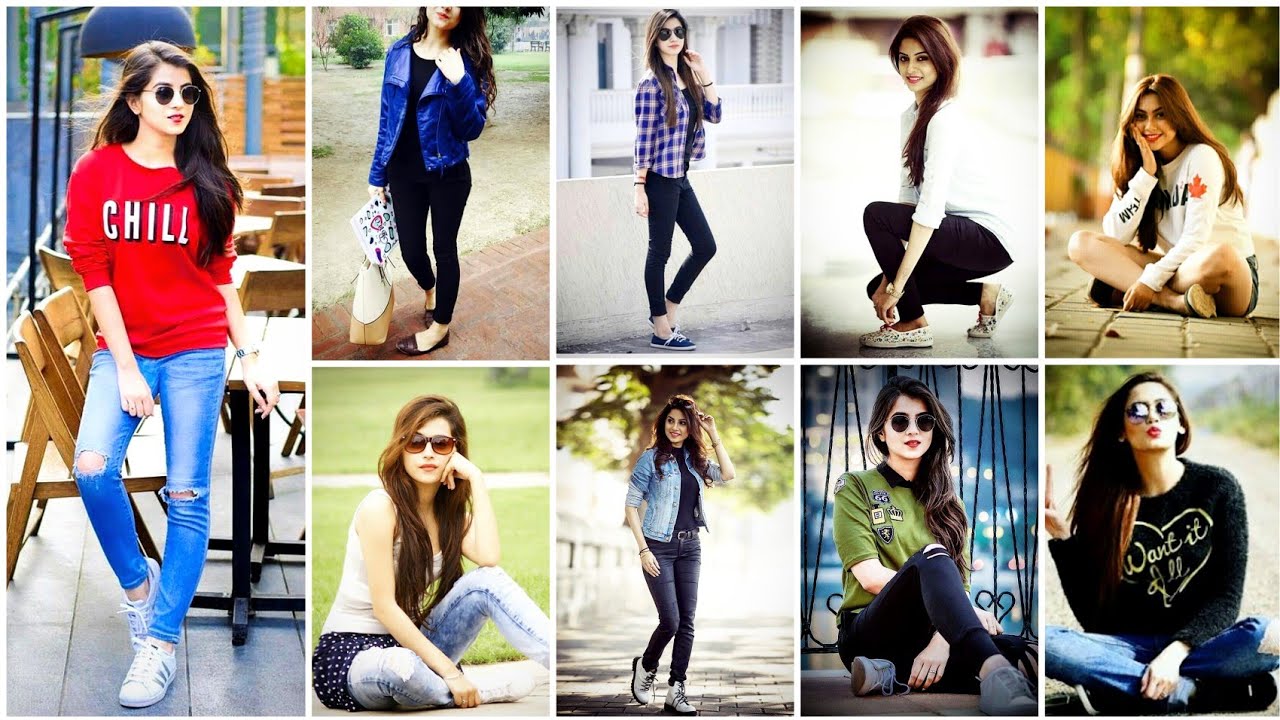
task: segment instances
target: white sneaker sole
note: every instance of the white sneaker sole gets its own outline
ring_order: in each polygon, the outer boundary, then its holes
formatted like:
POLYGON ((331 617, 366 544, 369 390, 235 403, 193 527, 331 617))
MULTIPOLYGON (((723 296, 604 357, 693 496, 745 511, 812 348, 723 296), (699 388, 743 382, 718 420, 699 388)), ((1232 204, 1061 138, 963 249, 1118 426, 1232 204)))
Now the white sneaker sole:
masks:
POLYGON ((666 344, 655 343, 651 342, 649 347, 672 351, 692 351, 696 349, 696 346, 683 347, 664 345, 666 344))
POLYGON ((921 340, 885 341, 876 340, 862 341, 862 346, 867 347, 881 349, 912 348, 923 348, 932 347, 934 343, 933 338, 929 338, 921 340))

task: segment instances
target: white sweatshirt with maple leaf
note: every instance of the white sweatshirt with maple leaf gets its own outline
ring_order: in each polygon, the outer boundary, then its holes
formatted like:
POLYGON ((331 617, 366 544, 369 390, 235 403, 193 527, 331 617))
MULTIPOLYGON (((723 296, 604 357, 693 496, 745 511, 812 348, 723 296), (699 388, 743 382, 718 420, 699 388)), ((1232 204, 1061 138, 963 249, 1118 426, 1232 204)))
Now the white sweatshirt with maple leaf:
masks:
MULTIPOLYGON (((912 217, 913 222, 936 230, 947 214, 966 217, 990 230, 1007 250, 1011 250, 1012 229, 1004 219, 1008 212, 1005 206, 1006 194, 991 176, 991 164, 988 149, 973 141, 974 133, 961 105, 952 99, 945 102, 930 120, 926 130, 923 177, 920 186, 913 185, 905 161, 900 173, 899 203, 914 204, 916 208, 912 217)), ((900 116, 901 145, 904 150, 918 115, 917 105, 913 102, 900 116)))
POLYGON ((1241 203, 1231 200, 1221 205, 1221 198, 1225 175, 1221 160, 1213 148, 1204 144, 1190 144, 1175 158, 1157 169, 1158 179, 1140 168, 1130 181, 1128 191, 1114 199, 1103 220, 1103 233, 1128 244, 1135 238, 1140 221, 1149 203, 1154 202, 1163 210, 1157 223, 1157 247, 1165 254, 1145 267, 1138 281, 1157 291, 1161 290, 1187 258, 1198 249, 1213 244, 1226 244, 1234 247, 1246 258, 1254 254, 1254 248, 1241 203))

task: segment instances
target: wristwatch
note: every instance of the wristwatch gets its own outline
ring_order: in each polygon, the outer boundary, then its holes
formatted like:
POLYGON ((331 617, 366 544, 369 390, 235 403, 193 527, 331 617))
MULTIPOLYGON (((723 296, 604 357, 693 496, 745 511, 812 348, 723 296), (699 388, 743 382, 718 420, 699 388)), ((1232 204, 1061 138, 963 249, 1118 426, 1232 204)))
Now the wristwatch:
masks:
POLYGON ((250 355, 256 356, 260 353, 260 349, 257 343, 253 343, 243 348, 238 348, 235 352, 235 357, 238 359, 242 359, 250 355))
POLYGON ((886 287, 886 293, 896 298, 900 299, 904 293, 897 291, 893 282, 889 282, 886 287))

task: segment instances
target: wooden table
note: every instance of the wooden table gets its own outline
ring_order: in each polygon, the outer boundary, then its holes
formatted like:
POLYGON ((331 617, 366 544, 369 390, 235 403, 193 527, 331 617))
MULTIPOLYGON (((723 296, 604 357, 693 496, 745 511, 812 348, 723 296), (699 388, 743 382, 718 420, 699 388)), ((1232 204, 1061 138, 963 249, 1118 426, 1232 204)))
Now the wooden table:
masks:
POLYGON ((238 255, 235 260, 231 269, 233 285, 238 288, 243 280, 244 275, 248 272, 261 271, 275 271, 305 268, 304 264, 268 256, 256 255, 238 255))
MULTIPOLYGON (((247 639, 249 616, 256 611, 305 612, 305 594, 254 594, 252 585, 260 579, 262 563, 267 556, 306 555, 306 541, 271 541, 269 536, 270 418, 251 413, 251 396, 244 383, 239 362, 230 362, 235 352, 230 349, 226 386, 231 395, 232 439, 232 538, 210 538, 209 550, 232 551, 232 593, 198 592, 193 600, 192 607, 227 610, 230 615, 233 645, 243 645, 247 639)), ((270 371, 276 374, 282 394, 305 392, 310 357, 309 318, 255 317, 246 318, 246 326, 251 336, 259 337, 264 357, 270 371)))
POLYGON ((274 221, 274 217, 259 216, 255 215, 238 214, 235 219, 232 235, 238 238, 251 237, 267 233, 271 230, 274 221))

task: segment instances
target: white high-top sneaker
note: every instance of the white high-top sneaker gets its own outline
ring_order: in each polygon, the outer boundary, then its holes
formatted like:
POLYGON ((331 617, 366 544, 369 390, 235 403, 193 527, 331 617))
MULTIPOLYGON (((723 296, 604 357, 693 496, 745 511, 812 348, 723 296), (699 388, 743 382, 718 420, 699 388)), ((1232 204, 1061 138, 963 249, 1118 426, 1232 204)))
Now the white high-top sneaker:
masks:
POLYGON ((631 684, 631 692, 636 702, 642 705, 648 705, 653 700, 653 690, 656 678, 657 670, 650 672, 643 668, 641 657, 634 657, 633 662, 633 668, 631 684))
POLYGON ((477 685, 480 702, 482 704, 508 702, 516 702, 531 694, 536 684, 533 678, 526 673, 510 673, 507 677, 487 685, 477 685))
POLYGON ((697 715, 698 711, 688 702, 686 694, 686 685, 684 681, 677 681, 669 686, 663 708, 664 713, 683 715, 697 715))

